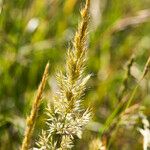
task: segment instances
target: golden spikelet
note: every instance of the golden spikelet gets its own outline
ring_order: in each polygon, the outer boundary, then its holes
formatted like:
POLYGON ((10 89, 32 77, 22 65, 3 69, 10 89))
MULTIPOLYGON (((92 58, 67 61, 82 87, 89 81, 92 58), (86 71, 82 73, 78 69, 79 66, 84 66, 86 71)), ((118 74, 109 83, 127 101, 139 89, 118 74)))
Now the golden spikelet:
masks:
POLYGON ((48 75, 49 65, 49 63, 48 63, 45 68, 44 74, 43 75, 42 80, 38 88, 37 94, 33 104, 32 107, 31 113, 29 117, 27 117, 26 123, 27 121, 27 126, 24 137, 22 145, 21 150, 28 150, 29 148, 30 143, 32 136, 32 135, 34 128, 38 112, 39 107, 41 102, 43 90, 44 90, 48 75))
POLYGON ((91 1, 87 0, 86 3, 85 7, 81 10, 81 22, 78 27, 78 29, 75 35, 73 43, 74 49, 72 50, 69 49, 68 51, 67 60, 66 64, 67 70, 66 69, 67 77, 68 77, 71 84, 73 84, 75 80, 76 80, 80 77, 83 72, 86 59, 85 54, 86 56, 86 48, 87 30, 89 20, 89 16, 88 12, 89 10, 90 2, 91 1))

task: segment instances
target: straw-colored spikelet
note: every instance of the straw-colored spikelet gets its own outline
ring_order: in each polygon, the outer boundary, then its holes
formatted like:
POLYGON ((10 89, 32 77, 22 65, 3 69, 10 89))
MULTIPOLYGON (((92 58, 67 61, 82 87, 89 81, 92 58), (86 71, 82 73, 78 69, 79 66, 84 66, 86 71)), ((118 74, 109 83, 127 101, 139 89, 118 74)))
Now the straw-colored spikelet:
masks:
POLYGON ((147 118, 144 114, 141 114, 143 126, 145 128, 138 128, 138 129, 143 136, 143 150, 148 150, 150 147, 150 124, 147 118))
POLYGON ((90 142, 89 146, 89 150, 106 150, 105 146, 103 145, 101 140, 99 138, 95 138, 90 142))
POLYGON ((38 88, 37 94, 33 104, 32 107, 31 113, 29 117, 27 117, 27 126, 24 137, 22 145, 21 150, 28 150, 30 145, 30 140, 31 142, 32 135, 34 128, 38 112, 39 107, 41 102, 43 90, 44 90, 48 75, 49 66, 49 62, 46 66, 42 79, 42 80, 38 88))
POLYGON ((86 48, 87 33, 87 29, 89 20, 89 16, 88 11, 89 11, 90 1, 86 0, 86 4, 85 6, 81 11, 81 15, 82 19, 74 38, 73 45, 73 49, 69 49, 67 53, 66 64, 66 72, 64 75, 61 71, 57 74, 57 78, 58 85, 60 90, 59 91, 54 98, 54 101, 47 110, 48 117, 47 121, 48 129, 44 134, 45 135, 41 135, 37 144, 38 148, 43 150, 62 149, 69 149, 73 146, 73 142, 75 138, 81 138, 83 129, 88 122, 91 114, 88 109, 84 110, 81 106, 82 99, 84 94, 85 86, 91 75, 85 76, 84 77, 84 73, 86 60, 87 46, 86 48), (49 139, 46 144, 40 141, 46 141, 43 139, 49 139))

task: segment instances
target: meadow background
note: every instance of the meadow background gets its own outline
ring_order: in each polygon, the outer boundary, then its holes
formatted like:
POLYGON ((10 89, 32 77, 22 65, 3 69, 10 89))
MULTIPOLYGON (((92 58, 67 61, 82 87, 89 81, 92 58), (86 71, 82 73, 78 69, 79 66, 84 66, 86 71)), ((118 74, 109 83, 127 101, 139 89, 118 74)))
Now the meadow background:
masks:
MULTIPOLYGON (((21 144, 25 128, 25 120, 30 111, 35 94, 43 73, 45 65, 49 60, 50 66, 48 83, 44 92, 43 101, 40 107, 39 114, 34 134, 32 146, 34 144, 44 124, 44 120, 46 116, 44 113, 44 109, 48 102, 52 100, 53 92, 58 90, 55 78, 55 73, 60 70, 64 69, 66 51, 70 45, 76 30, 80 17, 80 11, 84 3, 84 0, 0 0, 0 150, 16 150, 21 144)), ((88 47, 88 57, 86 73, 91 73, 92 77, 88 83, 85 97, 84 106, 92 108, 93 118, 83 135, 83 140, 76 140, 76 145, 74 149, 81 149, 86 150, 90 141, 96 137, 101 135, 101 131, 107 119, 117 107, 122 97, 128 99, 136 86, 137 82, 140 78, 145 64, 150 54, 150 0, 91 0, 91 16, 89 30, 88 47), (133 54, 135 58, 131 68, 131 75, 127 78, 126 89, 122 92, 124 79, 126 75, 127 63, 133 54)), ((109 131, 103 138, 104 140, 111 139, 110 146, 112 150, 142 150, 143 137, 137 129, 138 127, 142 127, 141 121, 136 118, 142 111, 150 120, 150 75, 148 74, 140 84, 134 97, 132 105, 136 104, 139 106, 132 117, 127 116, 125 121, 117 128, 115 133, 109 135, 109 131)))

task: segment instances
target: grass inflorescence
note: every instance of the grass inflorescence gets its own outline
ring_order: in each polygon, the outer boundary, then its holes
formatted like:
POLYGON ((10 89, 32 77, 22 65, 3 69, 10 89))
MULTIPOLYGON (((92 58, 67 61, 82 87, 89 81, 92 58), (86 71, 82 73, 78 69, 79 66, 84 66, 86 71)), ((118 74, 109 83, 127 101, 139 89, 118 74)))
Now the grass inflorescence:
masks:
POLYGON ((24 138, 23 141, 21 148, 21 150, 28 150, 30 148, 30 144, 33 132, 37 117, 39 108, 41 102, 43 90, 44 90, 48 75, 49 65, 49 63, 48 63, 45 68, 44 74, 43 75, 42 80, 39 86, 36 97, 32 106, 31 113, 29 117, 27 117, 27 122, 26 120, 27 126, 25 132, 24 138))
POLYGON ((51 104, 47 109, 47 113, 48 117, 47 122, 47 130, 42 132, 42 133, 37 144, 39 148, 48 150, 55 149, 69 149, 73 147, 75 138, 81 138, 83 130, 89 121, 91 114, 89 109, 85 110, 82 107, 82 102, 84 94, 86 84, 90 77, 90 75, 85 76, 84 73, 86 65, 87 51, 87 31, 89 20, 89 14, 90 0, 86 0, 85 7, 81 11, 81 21, 78 27, 78 29, 75 35, 73 43, 73 48, 69 48, 66 58, 66 71, 64 75, 60 70, 56 77, 59 88, 59 90, 54 98, 53 104, 51 104), (43 140, 47 138, 49 140, 43 140))

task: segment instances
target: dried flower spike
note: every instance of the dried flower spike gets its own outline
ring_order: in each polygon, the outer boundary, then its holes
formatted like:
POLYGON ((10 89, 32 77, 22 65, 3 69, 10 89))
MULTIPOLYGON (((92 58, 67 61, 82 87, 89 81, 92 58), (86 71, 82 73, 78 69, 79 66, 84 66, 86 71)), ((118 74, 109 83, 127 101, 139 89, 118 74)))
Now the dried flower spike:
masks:
POLYGON ((38 88, 37 94, 33 104, 32 107, 31 113, 29 117, 27 117, 27 126, 24 137, 22 145, 21 150, 28 150, 30 145, 30 140, 31 142, 32 135, 34 128, 38 112, 39 107, 41 102, 43 90, 44 90, 48 75, 49 65, 49 63, 48 63, 45 68, 44 74, 43 75, 42 80, 38 88))

